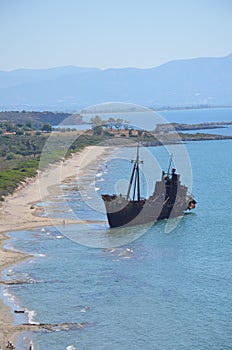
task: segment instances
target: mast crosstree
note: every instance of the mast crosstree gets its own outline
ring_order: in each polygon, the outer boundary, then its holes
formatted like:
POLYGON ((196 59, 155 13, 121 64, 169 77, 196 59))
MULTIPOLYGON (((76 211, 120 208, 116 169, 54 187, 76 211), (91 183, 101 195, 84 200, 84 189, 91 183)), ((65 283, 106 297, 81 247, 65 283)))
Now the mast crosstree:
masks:
POLYGON ((132 187, 133 184, 133 202, 135 201, 136 195, 137 193, 137 201, 140 201, 141 197, 140 196, 140 173, 139 164, 141 164, 144 162, 139 160, 139 145, 138 143, 137 150, 136 160, 131 160, 131 163, 134 163, 134 165, 131 176, 127 193, 126 199, 129 200, 132 187))

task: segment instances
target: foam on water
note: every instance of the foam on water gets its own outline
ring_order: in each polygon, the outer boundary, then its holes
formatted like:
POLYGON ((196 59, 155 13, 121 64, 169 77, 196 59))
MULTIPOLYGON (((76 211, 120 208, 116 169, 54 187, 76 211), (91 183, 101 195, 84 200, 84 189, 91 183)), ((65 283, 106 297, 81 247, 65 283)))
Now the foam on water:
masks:
POLYGON ((104 174, 101 172, 98 173, 94 176, 99 177, 100 177, 104 174))
POLYGON ((37 312, 34 310, 25 309, 25 313, 27 314, 28 319, 28 323, 31 324, 35 324, 35 325, 39 323, 37 322, 35 322, 35 317, 36 319, 37 312))
POLYGON ((10 291, 10 288, 6 288, 3 293, 4 297, 6 297, 9 302, 14 304, 17 308, 19 305, 17 305, 16 300, 15 294, 14 296, 10 291))
POLYGON ((46 254, 40 253, 38 253, 33 255, 36 257, 46 257, 46 254))

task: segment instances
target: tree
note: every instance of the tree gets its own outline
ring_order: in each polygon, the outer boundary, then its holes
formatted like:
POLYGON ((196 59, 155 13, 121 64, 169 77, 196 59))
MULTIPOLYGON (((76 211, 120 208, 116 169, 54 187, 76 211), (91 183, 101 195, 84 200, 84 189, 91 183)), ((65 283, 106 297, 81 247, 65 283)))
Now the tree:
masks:
POLYGON ((102 124, 102 120, 98 115, 93 118, 91 118, 91 124, 97 125, 101 125, 102 124))
POLYGON ((12 152, 9 152, 6 157, 7 160, 16 159, 16 154, 12 152))
POLYGON ((49 124, 44 124, 42 128, 42 131, 45 132, 51 132, 52 130, 52 126, 49 124))
POLYGON ((12 124, 14 123, 8 122, 6 124, 6 130, 7 132, 11 132, 15 131, 15 126, 12 124))
POLYGON ((26 126, 26 127, 31 129, 32 128, 32 124, 30 120, 28 120, 28 122, 27 120, 25 124, 26 126))
POLYGON ((103 131, 103 129, 101 125, 98 125, 94 127, 93 130, 94 135, 102 135, 103 131))
POLYGON ((17 130, 16 133, 16 135, 23 135, 23 131, 21 130, 17 130))

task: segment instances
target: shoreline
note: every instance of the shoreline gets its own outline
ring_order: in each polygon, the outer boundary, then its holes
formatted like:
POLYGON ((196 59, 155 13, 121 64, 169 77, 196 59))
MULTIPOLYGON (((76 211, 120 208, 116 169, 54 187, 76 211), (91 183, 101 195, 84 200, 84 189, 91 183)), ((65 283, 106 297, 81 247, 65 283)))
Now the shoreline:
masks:
MULTIPOLYGON (((72 157, 58 163, 54 164, 44 171, 38 171, 36 178, 30 179, 11 195, 7 196, 0 209, 0 218, 1 222, 0 231, 0 275, 7 268, 33 256, 22 252, 5 249, 4 244, 9 238, 6 232, 25 230, 45 226, 54 226, 63 224, 63 219, 57 219, 38 216, 45 209, 33 207, 35 204, 42 201, 52 195, 55 187, 56 195, 60 190, 58 185, 66 181, 72 181, 73 178, 79 178, 86 169, 90 165, 99 158, 101 158, 109 152, 110 147, 96 146, 89 146, 80 152, 72 155, 72 157)), ((1 294, 0 299, 0 348, 4 348, 9 340, 15 343, 20 333, 30 331, 30 325, 14 325, 14 316, 9 308, 4 302, 1 294)), ((84 223, 80 220, 65 220, 65 224, 84 223)), ((1 288, 5 284, 0 281, 1 288)))

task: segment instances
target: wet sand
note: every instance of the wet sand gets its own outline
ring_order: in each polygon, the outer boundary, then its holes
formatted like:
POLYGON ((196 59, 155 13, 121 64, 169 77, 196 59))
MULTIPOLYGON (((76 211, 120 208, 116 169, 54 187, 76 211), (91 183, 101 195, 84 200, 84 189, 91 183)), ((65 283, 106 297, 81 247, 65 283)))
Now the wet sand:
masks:
MULTIPOLYGON (((96 159, 101 157, 109 152, 107 147, 93 146, 89 146, 79 153, 73 155, 72 157, 51 166, 47 170, 39 172, 36 178, 30 179, 18 189, 12 195, 7 197, 0 208, 0 274, 8 267, 28 258, 30 256, 23 253, 7 250, 3 248, 5 242, 8 238, 5 232, 20 230, 24 230, 42 226, 59 225, 63 225, 63 219, 54 219, 38 216, 43 209, 38 209, 33 205, 43 200, 54 193, 54 187, 57 196, 60 190, 58 185, 65 181, 68 182, 74 178, 78 178, 96 159)), ((21 325, 13 325, 14 318, 9 308, 0 300, 0 345, 4 350, 8 340, 15 342, 19 332, 28 331, 31 326, 21 325)), ((84 222, 79 220, 65 220, 66 225, 67 224, 84 222)))

